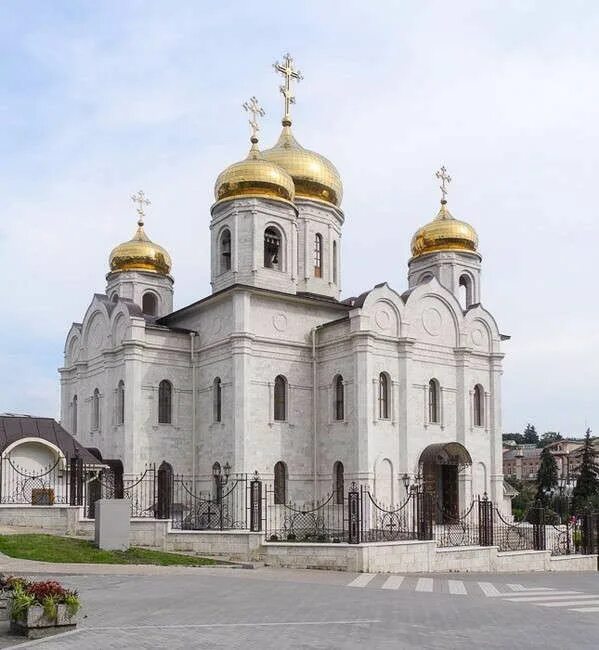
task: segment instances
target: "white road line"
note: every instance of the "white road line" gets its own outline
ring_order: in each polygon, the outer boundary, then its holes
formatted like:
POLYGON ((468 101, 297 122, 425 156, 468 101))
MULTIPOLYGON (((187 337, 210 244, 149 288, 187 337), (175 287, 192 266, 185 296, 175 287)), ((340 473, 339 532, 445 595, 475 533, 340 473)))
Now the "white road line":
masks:
POLYGON ((468 595, 463 581, 453 580, 448 580, 448 585, 449 593, 453 595, 468 595))
POLYGON ((507 584, 507 587, 513 591, 519 592, 520 591, 525 591, 525 587, 523 585, 517 584, 507 584))
POLYGON ((543 602, 563 600, 571 600, 575 598, 585 599, 590 598, 597 598, 597 595, 585 595, 578 592, 566 592, 559 595, 540 595, 523 598, 517 598, 509 597, 502 599, 511 602, 543 602))
POLYGON ((404 576, 394 576, 389 577, 382 586, 383 589, 398 589, 404 580, 404 576))
POLYGON ((579 605, 599 605, 599 600, 590 600, 586 601, 576 600, 569 600, 571 601, 550 602, 538 603, 537 602, 538 606, 553 607, 569 607, 579 605))
POLYGON ((574 608, 568 611, 585 612, 599 612, 599 607, 586 607, 584 608, 574 608))
POLYGON ((360 575, 346 586, 353 587, 364 587, 368 584, 375 578, 377 574, 371 574, 365 573, 360 575))
MULTIPOLYGON (((488 597, 492 597, 497 598, 497 597, 504 598, 508 597, 516 599, 519 599, 524 597, 535 596, 554 595, 564 593, 562 592, 547 590, 543 590, 541 591, 531 591, 514 593, 512 592, 499 592, 488 595, 488 597)), ((573 593, 579 593, 578 591, 573 593)))
POLYGON ((415 591, 422 592, 433 592, 433 578, 419 578, 416 585, 415 591))
POLYGON ((485 596, 490 597, 504 596, 505 594, 501 593, 492 583, 482 582, 478 582, 478 584, 485 596))

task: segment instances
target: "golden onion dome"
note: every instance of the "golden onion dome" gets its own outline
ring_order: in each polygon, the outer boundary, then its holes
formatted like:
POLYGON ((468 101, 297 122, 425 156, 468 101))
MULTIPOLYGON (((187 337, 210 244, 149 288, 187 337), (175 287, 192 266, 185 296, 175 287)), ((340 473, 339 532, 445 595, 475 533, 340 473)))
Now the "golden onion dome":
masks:
POLYGON ((446 201, 442 200, 440 209, 434 220, 419 229, 412 238, 411 247, 413 258, 429 253, 441 251, 464 251, 476 253, 478 245, 478 237, 474 228, 467 223, 454 218, 446 206, 446 201))
POLYGON ((164 248, 151 241, 146 234, 143 227, 144 223, 141 217, 138 222, 138 228, 134 236, 131 240, 120 244, 113 249, 109 257, 110 272, 135 271, 142 271, 166 275, 170 273, 172 264, 170 256, 164 248))
POLYGON ((343 188, 341 178, 335 166, 325 157, 317 153, 304 148, 298 143, 291 131, 291 121, 284 118, 282 132, 275 146, 262 152, 263 157, 267 160, 277 164, 288 172, 294 181, 296 197, 322 200, 338 207, 341 203, 343 192, 343 188))
POLYGON ((244 196, 255 196, 278 200, 283 199, 289 201, 293 201, 295 193, 293 179, 283 168, 273 162, 266 160, 261 154, 257 146, 258 139, 252 136, 252 146, 247 158, 230 166, 221 173, 216 180, 214 192, 216 201, 244 196))

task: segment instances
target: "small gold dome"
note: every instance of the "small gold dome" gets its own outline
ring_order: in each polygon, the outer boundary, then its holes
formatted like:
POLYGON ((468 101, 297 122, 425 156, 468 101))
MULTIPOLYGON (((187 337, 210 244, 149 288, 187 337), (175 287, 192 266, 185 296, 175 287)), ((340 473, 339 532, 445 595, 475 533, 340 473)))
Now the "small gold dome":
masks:
POLYGON ((109 259, 110 272, 133 271, 142 271, 166 275, 170 273, 172 264, 170 256, 165 249, 151 241, 147 236, 143 227, 143 222, 140 218, 137 231, 132 239, 117 246, 112 250, 109 259))
POLYGON ((290 122, 284 121, 284 126, 280 138, 273 148, 263 151, 262 154, 265 159, 275 163, 287 171, 294 181, 296 196, 302 198, 313 198, 328 202, 338 207, 341 203, 343 192, 342 182, 339 173, 333 164, 322 155, 304 148, 300 145, 291 133, 290 122))
POLYGON ((418 230, 412 238, 411 247, 413 258, 429 253, 441 251, 460 251, 477 252, 478 238, 474 228, 467 223, 454 218, 446 207, 446 202, 442 201, 441 207, 435 219, 418 230))
POLYGON ((273 199, 282 199, 293 202, 295 191, 293 180, 289 174, 281 167, 273 162, 268 161, 262 156, 257 147, 257 139, 252 137, 252 145, 248 157, 244 160, 233 164, 223 171, 217 178, 214 191, 216 201, 220 200, 250 195, 273 199))

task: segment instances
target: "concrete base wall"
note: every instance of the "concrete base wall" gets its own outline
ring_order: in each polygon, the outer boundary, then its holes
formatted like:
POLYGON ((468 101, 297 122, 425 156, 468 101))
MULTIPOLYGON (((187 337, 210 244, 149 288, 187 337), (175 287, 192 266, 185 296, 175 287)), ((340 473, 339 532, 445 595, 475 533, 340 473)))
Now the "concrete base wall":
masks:
MULTIPOLYGON (((81 508, 77 506, 59 506, 1 505, 0 510, 0 525, 40 530, 61 535, 69 534, 76 535, 80 529, 81 508)), ((94 525, 92 520, 89 534, 93 535, 94 525)))

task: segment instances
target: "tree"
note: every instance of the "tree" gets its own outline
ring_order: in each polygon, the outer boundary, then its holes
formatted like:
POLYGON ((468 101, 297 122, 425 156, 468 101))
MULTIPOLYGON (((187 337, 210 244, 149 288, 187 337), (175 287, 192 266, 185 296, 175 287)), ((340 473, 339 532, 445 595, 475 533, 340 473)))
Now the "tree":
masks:
POLYGON ((548 431, 542 435, 537 445, 539 447, 544 447, 552 443, 564 439, 559 432, 548 431))
POLYGON ((523 440, 525 444, 538 444, 539 440, 539 437, 534 426, 528 423, 524 431, 523 440))
POLYGON ((505 441, 513 441, 517 444, 523 444, 524 442, 524 436, 520 433, 506 433, 502 435, 502 440, 505 441))
POLYGON ((594 447, 590 434, 591 430, 587 428, 582 453, 582 459, 577 481, 572 494, 573 500, 572 508, 574 513, 579 513, 583 511, 599 498, 599 468, 597 464, 597 452, 594 447))
POLYGON ((553 455, 547 446, 541 452, 539 469, 537 475, 536 483, 537 489, 536 498, 544 507, 548 506, 550 500, 551 494, 558 485, 558 469, 556 461, 553 455))

